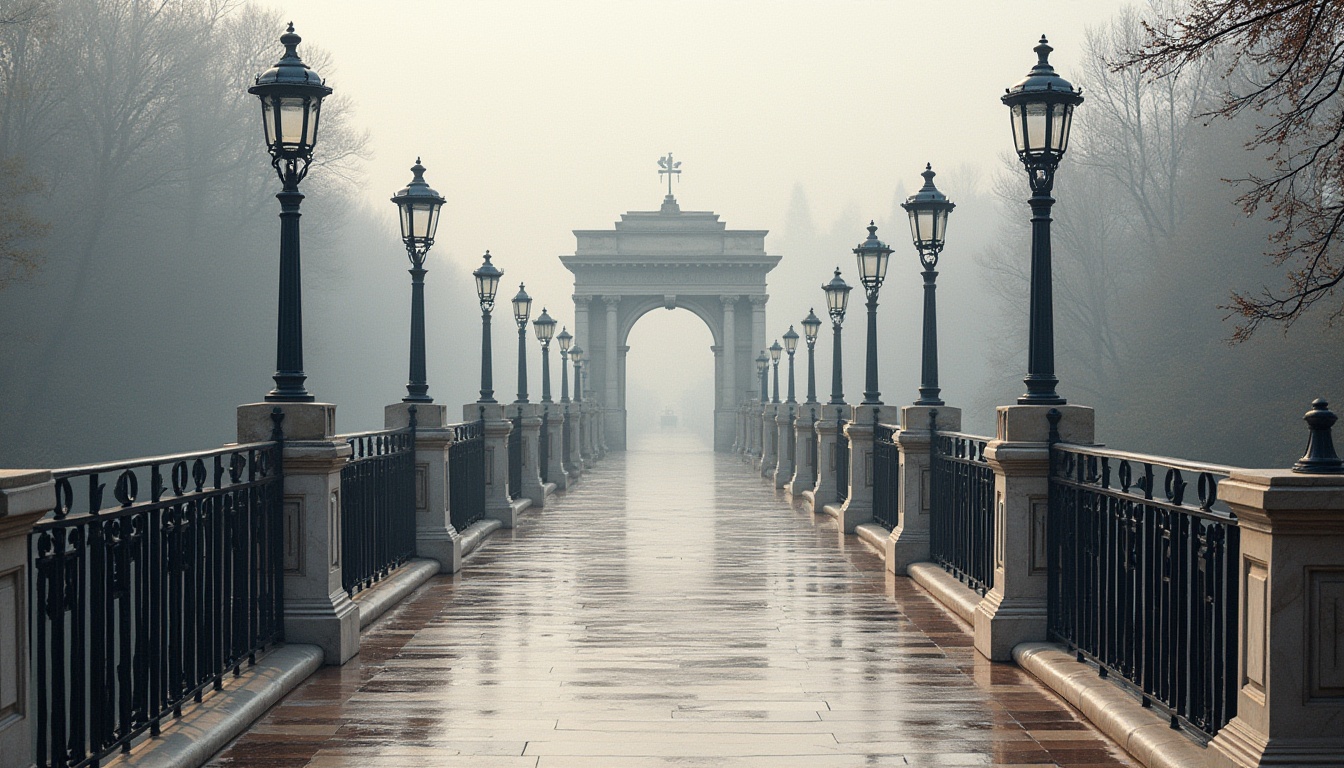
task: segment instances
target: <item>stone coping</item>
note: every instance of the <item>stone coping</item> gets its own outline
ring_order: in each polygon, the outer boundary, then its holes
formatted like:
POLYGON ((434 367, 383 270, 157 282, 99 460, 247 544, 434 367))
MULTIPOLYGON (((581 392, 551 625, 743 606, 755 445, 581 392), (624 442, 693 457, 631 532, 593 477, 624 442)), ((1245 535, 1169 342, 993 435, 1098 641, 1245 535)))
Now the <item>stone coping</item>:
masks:
POLYGON ((491 534, 502 527, 502 523, 495 519, 483 519, 471 525, 460 534, 461 554, 463 558, 480 547, 491 534))
POLYGON ((872 547, 879 558, 885 559, 886 544, 891 532, 880 524, 874 523, 866 523, 856 526, 855 533, 861 541, 872 547))
POLYGON ((269 652, 237 678, 227 678, 223 690, 207 695, 201 704, 190 706, 180 719, 166 721, 159 738, 144 738, 128 753, 114 756, 102 765, 106 768, 199 768, 291 691, 322 666, 324 652, 316 645, 295 644, 280 646, 269 652))
POLYGON ((930 593, 937 601, 964 621, 973 626, 976 608, 982 598, 976 591, 967 586, 934 562, 912 563, 907 569, 908 576, 930 593))
POLYGON ((437 561, 425 558, 413 558, 370 587, 356 594, 353 601, 360 611, 360 626, 361 630, 368 626, 412 592, 439 572, 441 566, 437 561))
POLYGON ((1144 707, 1129 693, 1099 676, 1091 665, 1081 663, 1062 646, 1050 643, 1023 643, 1013 649, 1015 662, 1076 708, 1096 727, 1148 768, 1196 768, 1207 765, 1207 749, 1195 743, 1179 730, 1172 729, 1166 719, 1153 710, 1144 707))

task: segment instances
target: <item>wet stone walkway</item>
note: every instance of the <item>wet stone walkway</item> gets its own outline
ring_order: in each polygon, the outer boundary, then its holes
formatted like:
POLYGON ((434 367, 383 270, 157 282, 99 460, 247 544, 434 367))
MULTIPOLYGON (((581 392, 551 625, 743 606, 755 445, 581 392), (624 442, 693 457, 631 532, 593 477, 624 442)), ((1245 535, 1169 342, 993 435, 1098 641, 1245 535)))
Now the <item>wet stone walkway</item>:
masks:
POLYGON ((405 768, 755 766, 1134 766, 1119 750, 1020 669, 986 662, 974 653, 966 625, 948 615, 909 580, 885 575, 880 559, 852 537, 841 540, 831 520, 792 508, 736 457, 715 455, 688 438, 672 435, 605 459, 573 492, 526 516, 516 531, 500 531, 454 577, 438 577, 366 631, 361 655, 343 667, 321 670, 216 758, 211 766, 405 768))

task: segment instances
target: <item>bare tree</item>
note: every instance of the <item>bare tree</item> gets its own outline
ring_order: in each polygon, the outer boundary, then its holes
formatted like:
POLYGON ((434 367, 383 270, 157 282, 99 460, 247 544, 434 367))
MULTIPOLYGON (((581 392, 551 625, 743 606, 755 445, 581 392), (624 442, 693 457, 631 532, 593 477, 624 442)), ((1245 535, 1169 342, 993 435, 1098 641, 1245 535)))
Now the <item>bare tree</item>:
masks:
MULTIPOLYGON (((1266 156, 1268 171, 1249 173, 1239 181, 1247 190, 1238 198, 1248 216, 1267 206, 1267 218, 1277 224, 1268 253, 1276 265, 1286 267, 1286 284, 1278 289, 1265 288, 1257 293, 1233 293, 1230 309, 1241 318, 1233 339, 1246 340, 1264 321, 1291 324, 1316 302, 1333 296, 1344 275, 1339 242, 1344 226, 1344 33, 1344 4, 1334 0, 1194 0, 1181 12, 1146 25, 1148 38, 1117 63, 1117 69, 1136 69, 1159 78, 1182 72, 1218 56, 1223 60, 1225 87, 1217 102, 1203 114, 1229 119, 1244 114, 1256 115, 1259 125, 1245 146, 1266 156)), ((1336 305, 1329 313, 1332 320, 1344 316, 1344 305, 1336 305)))

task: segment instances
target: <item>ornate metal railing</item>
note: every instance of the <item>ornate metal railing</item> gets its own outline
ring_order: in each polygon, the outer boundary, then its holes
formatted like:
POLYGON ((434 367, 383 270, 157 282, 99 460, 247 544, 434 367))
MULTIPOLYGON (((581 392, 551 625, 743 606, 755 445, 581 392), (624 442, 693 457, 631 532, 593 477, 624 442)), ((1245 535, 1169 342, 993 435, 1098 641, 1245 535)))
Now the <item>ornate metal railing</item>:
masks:
POLYGON ((538 449, 539 457, 539 473, 542 483, 550 482, 549 473, 550 446, 549 410, 542 412, 542 421, 540 429, 538 449))
POLYGON ((352 455, 341 471, 342 584, 351 596, 379 581, 415 554, 415 427, 413 422, 405 429, 370 432, 342 436, 352 448, 352 455))
POLYGON ((847 421, 842 418, 838 420, 836 452, 835 457, 835 463, 838 500, 842 502, 848 500, 850 476, 850 441, 844 429, 847 421))
POLYGON ((163 720, 181 715, 181 705, 221 686, 225 676, 255 662, 257 652, 281 639, 283 602, 282 466, 279 440, 202 452, 64 469, 55 472, 57 505, 50 515, 35 525, 30 537, 32 645, 37 765, 54 767, 95 765, 146 732, 157 735, 163 720))
POLYGON ((930 559, 983 596, 992 585, 994 534, 994 470, 984 461, 984 451, 989 438, 952 432, 935 432, 931 444, 930 499, 930 559))
POLYGON ((1121 678, 1140 693, 1143 703, 1163 711, 1173 723, 1208 738, 1235 716, 1237 689, 1236 661, 1239 530, 1235 516, 1218 499, 1218 484, 1232 468, 1056 443, 1051 450, 1049 533, 1049 629, 1052 637, 1099 666, 1101 674, 1121 678))
POLYGON ((454 438, 448 452, 449 498, 450 517, 453 527, 460 532, 485 517, 485 487, 486 481, 484 439, 484 421, 474 421, 453 426, 454 438))
POLYGON ((522 419, 520 415, 512 420, 512 428, 508 437, 508 494, 511 501, 520 498, 522 488, 523 451, 522 419))
POLYGON ((896 428, 878 423, 874 430, 873 470, 874 474, 873 503, 874 521, 890 530, 894 528, 898 522, 899 486, 899 450, 895 440, 896 428))

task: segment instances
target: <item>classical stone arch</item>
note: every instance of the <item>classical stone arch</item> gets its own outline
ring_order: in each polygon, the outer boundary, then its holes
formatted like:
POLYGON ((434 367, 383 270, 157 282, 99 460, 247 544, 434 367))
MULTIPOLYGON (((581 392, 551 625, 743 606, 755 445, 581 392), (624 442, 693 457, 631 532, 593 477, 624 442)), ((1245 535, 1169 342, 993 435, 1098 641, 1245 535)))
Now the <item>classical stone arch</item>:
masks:
POLYGON ((765 345, 766 276, 781 257, 765 253, 765 230, 728 230, 713 212, 682 211, 673 196, 668 195, 659 211, 633 211, 623 214, 612 230, 575 230, 576 253, 559 257, 575 277, 575 341, 586 350, 585 391, 592 393, 604 404, 608 447, 626 448, 625 363, 629 333, 641 317, 658 308, 684 308, 699 316, 713 334, 715 363, 715 448, 726 451, 734 439, 734 407, 755 393, 754 357, 765 345))

